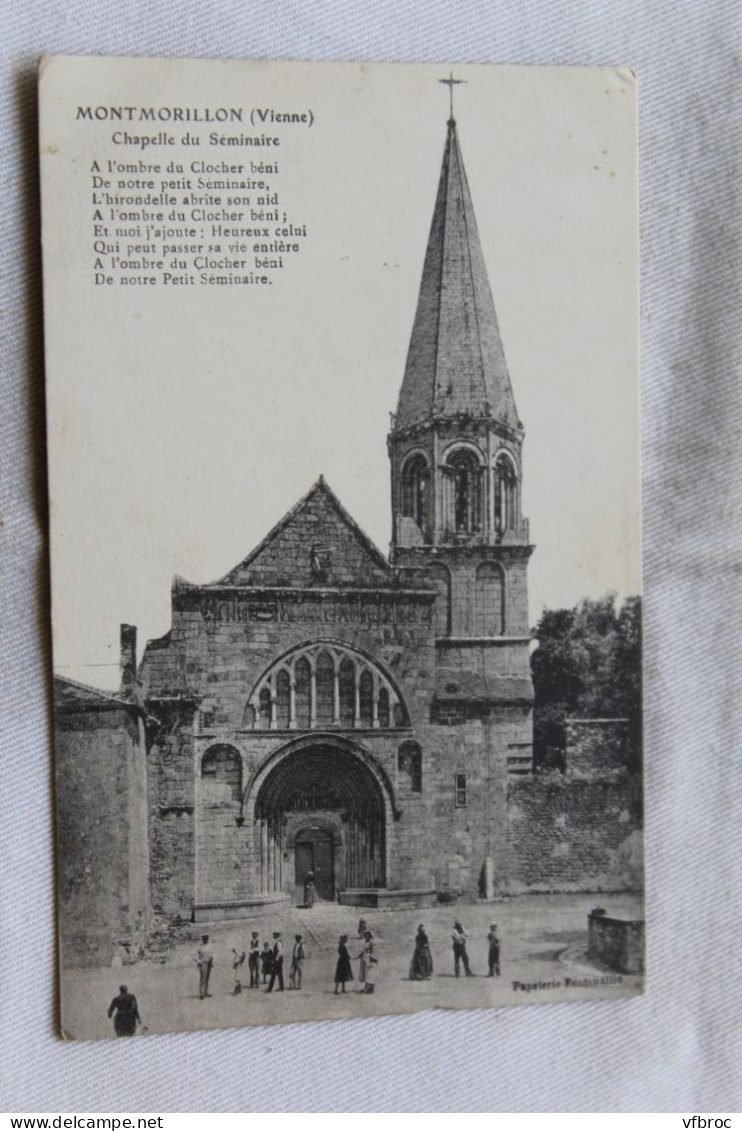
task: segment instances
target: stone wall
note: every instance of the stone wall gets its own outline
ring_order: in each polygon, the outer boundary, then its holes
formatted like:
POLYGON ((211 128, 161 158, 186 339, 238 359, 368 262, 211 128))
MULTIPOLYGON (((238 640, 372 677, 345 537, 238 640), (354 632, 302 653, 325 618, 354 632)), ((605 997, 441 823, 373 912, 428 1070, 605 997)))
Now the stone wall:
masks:
POLYGON ((153 910, 169 917, 190 918, 193 909, 195 870, 195 786, 193 740, 193 722, 195 706, 191 700, 174 701, 167 703, 159 702, 157 723, 150 721, 150 744, 148 753, 149 809, 149 842, 151 873, 151 895, 153 910))
POLYGON ((141 853, 142 841, 146 842, 146 828, 140 798, 144 754, 139 710, 124 704, 102 701, 57 703, 55 741, 58 884, 62 961, 68 966, 111 961, 121 939, 129 938, 140 913, 146 920, 146 853, 141 853))
POLYGON ((643 858, 641 780, 629 775, 610 780, 572 780, 555 772, 551 775, 510 781, 508 791, 508 849, 507 890, 512 893, 534 891, 547 892, 640 890, 643 885, 643 858))
MULTIPOLYGON (((527 565, 531 550, 526 546, 516 545, 508 546, 469 545, 465 546, 417 547, 397 547, 395 554, 399 565, 424 584, 429 584, 428 572, 433 566, 437 571, 446 570, 450 579, 449 590, 450 609, 447 617, 439 617, 439 624, 449 623, 451 636, 455 638, 500 634, 481 633, 477 611, 477 571, 484 563, 495 563, 502 577, 502 594, 499 600, 502 606, 501 631, 504 636, 523 637, 529 635, 527 596, 527 565)), ((444 593, 438 600, 446 600, 444 593)))
POLYGON ((644 921, 615 919, 606 915, 602 909, 596 909, 588 915, 588 955, 591 960, 621 973, 644 973, 645 927, 644 921))

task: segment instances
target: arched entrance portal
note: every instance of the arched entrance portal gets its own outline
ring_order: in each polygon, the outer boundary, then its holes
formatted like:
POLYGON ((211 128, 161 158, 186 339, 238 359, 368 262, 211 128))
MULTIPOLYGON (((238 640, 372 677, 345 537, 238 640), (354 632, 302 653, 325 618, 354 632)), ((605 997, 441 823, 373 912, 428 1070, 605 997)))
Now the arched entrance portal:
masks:
POLYGON ((386 803, 382 787, 375 773, 352 746, 330 736, 304 743, 285 752, 258 785, 254 808, 256 874, 261 890, 267 893, 300 889, 307 871, 314 871, 317 897, 333 900, 339 892, 351 888, 383 887, 386 883, 386 803))

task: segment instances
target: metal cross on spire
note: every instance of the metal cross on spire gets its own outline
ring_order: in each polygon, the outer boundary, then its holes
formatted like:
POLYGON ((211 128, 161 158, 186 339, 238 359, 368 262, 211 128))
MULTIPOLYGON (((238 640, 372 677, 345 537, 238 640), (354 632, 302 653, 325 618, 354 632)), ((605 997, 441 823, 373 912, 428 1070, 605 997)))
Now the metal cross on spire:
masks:
POLYGON ((453 89, 454 85, 465 84, 467 80, 462 80, 453 78, 452 72, 449 72, 449 77, 437 80, 441 83, 449 86, 450 106, 450 120, 453 121, 453 89))

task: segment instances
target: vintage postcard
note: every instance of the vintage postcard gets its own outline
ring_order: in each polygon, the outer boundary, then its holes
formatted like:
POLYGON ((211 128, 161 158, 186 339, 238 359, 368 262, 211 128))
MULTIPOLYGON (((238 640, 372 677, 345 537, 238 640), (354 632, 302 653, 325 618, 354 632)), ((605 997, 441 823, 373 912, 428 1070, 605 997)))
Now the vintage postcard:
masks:
POLYGON ((53 610, 61 1010, 63 1036, 84 1038, 544 1002, 623 998, 642 992, 644 964, 641 731, 641 644, 635 76, 629 70, 50 57, 41 62, 40 129, 53 610))

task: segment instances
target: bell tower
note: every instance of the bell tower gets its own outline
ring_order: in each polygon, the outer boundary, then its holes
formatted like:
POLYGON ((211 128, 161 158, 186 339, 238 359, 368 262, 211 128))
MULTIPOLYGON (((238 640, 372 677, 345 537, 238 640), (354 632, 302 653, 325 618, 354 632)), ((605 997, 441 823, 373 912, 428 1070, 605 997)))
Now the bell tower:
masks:
MULTIPOLYGON (((505 666, 528 678, 527 563, 531 553, 528 524, 521 512, 524 431, 516 408, 453 115, 448 122, 443 159, 404 377, 388 441, 391 469, 393 527, 391 555, 396 566, 412 571, 425 570, 441 591, 436 605, 437 638, 463 647, 495 641, 512 643, 505 666)), ((470 655, 471 664, 481 670, 481 663, 470 655)))

